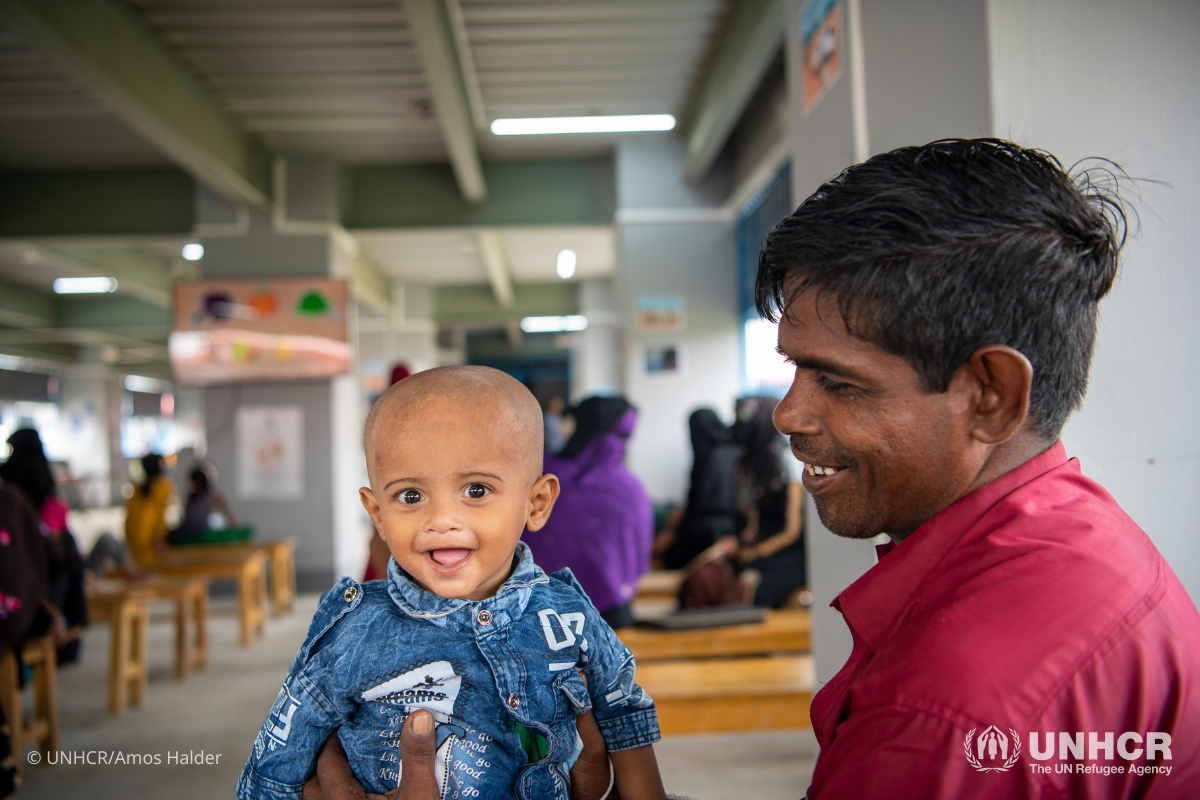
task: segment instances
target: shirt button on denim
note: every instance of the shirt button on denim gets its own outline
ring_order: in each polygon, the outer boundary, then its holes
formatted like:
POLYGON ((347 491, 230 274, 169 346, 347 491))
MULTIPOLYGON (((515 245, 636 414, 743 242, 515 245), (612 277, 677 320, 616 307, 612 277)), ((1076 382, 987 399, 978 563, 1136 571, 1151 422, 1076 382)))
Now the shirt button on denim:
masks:
POLYGON ((510 693, 510 694, 507 700, 507 705, 515 712, 518 708, 520 703, 519 699, 515 693, 510 693))
POLYGON ((344 594, 344 598, 346 602, 352 602, 356 598, 358 591, 357 587, 351 587, 347 588, 344 594))
POLYGON ((490 625, 493 620, 493 615, 488 610, 484 609, 477 612, 477 620, 480 624, 485 626, 490 625))

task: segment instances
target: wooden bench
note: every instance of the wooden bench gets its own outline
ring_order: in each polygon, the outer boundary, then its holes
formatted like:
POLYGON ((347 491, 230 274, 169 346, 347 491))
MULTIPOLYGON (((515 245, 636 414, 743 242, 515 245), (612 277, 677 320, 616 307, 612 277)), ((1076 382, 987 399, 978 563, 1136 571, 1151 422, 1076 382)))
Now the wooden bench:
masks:
POLYGON ((239 608, 239 640, 245 646, 251 644, 255 638, 265 635, 267 590, 266 585, 266 556, 263 551, 256 549, 247 549, 237 552, 209 552, 204 560, 190 555, 181 556, 174 550, 160 557, 155 566, 155 571, 168 576, 195 577, 216 580, 233 580, 237 583, 239 608))
POLYGON ((789 655, 774 657, 702 659, 655 661, 637 665, 636 680, 655 701, 661 731, 666 734, 810 727, 809 709, 814 689, 814 669, 812 657, 807 655, 789 655))
POLYGON ((813 663, 810 656, 811 618, 807 609, 770 610, 764 622, 704 629, 672 631, 627 627, 616 632, 637 658, 637 682, 655 699, 662 733, 681 733, 805 727, 810 725, 808 710, 813 692, 813 663))
POLYGON ((25 750, 30 743, 36 743, 44 761, 48 754, 60 750, 60 730, 57 688, 57 660, 56 646, 51 635, 25 641, 22 646, 22 661, 34 671, 34 713, 32 717, 25 717, 22 702, 16 654, 11 652, 0 659, 0 699, 9 733, 11 748, 18 775, 23 767, 25 750))
POLYGON ((705 629, 670 631, 636 627, 624 628, 617 631, 619 637, 633 653, 639 664, 650 661, 671 659, 725 657, 790 653, 806 653, 810 650, 811 620, 808 610, 785 609, 767 612, 765 622, 705 629))
POLYGON ((99 589, 89 599, 89 616, 93 621, 108 620, 111 626, 110 661, 108 688, 108 708, 110 713, 118 715, 125 713, 127 705, 140 706, 144 702, 148 685, 148 637, 149 619, 148 602, 155 598, 152 591, 132 585, 99 589))
POLYGON ((268 585, 272 603, 272 612, 278 616, 290 611, 294 606, 296 587, 294 552, 299 542, 294 536, 278 540, 223 544, 200 544, 171 548, 167 563, 196 563, 232 557, 236 558, 251 552, 261 552, 266 555, 270 568, 268 585))

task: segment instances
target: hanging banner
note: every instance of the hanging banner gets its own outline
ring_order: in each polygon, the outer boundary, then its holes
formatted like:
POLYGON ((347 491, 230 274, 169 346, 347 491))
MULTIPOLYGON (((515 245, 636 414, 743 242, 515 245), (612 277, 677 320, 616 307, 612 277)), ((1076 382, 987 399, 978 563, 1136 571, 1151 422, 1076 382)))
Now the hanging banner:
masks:
POLYGON ((330 377, 348 372, 353 353, 346 334, 347 285, 344 280, 325 278, 280 278, 265 280, 218 280, 175 283, 172 331, 169 338, 169 355, 175 379, 184 384, 201 385, 235 382, 330 377))

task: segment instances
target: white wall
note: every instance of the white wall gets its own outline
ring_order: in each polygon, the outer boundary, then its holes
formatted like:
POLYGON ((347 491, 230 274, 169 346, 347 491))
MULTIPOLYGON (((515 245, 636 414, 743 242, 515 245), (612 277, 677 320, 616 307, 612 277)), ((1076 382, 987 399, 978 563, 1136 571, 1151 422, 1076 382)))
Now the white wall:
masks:
POLYGON ((679 138, 641 139, 619 146, 616 154, 618 242, 617 306, 625 319, 624 395, 641 411, 637 428, 629 446, 628 464, 656 500, 682 500, 686 494, 687 477, 691 464, 691 449, 687 431, 687 416, 698 407, 710 406, 729 421, 740 384, 738 289, 732 215, 720 207, 728 190, 726 171, 720 164, 706 183, 694 188, 682 183, 684 147, 679 138), (638 333, 634 319, 637 297, 645 295, 680 295, 686 302, 686 328, 678 333, 650 334, 638 333), (687 363, 682 374, 650 376, 643 370, 644 346, 654 342, 682 342, 687 363))
POLYGON ((1130 185, 1142 230, 1124 249, 1120 274, 1112 294, 1101 305, 1102 317, 1087 399, 1063 432, 1069 454, 1079 457, 1085 474, 1101 482, 1154 541, 1196 601, 1200 596, 1200 417, 1195 410, 1195 398, 1200 395, 1200 278, 1196 239, 1200 216, 1200 2, 1149 0, 1137 3, 1108 0, 993 0, 989 5, 993 115, 996 135, 1049 150, 1067 165, 1088 156, 1103 156, 1121 163, 1131 175, 1166 182, 1130 185))
POLYGON ((620 393, 622 383, 622 351, 618 313, 615 307, 614 287, 612 278, 581 280, 578 285, 579 313, 588 318, 588 328, 574 335, 571 353, 571 403, 596 394, 609 395, 620 393))

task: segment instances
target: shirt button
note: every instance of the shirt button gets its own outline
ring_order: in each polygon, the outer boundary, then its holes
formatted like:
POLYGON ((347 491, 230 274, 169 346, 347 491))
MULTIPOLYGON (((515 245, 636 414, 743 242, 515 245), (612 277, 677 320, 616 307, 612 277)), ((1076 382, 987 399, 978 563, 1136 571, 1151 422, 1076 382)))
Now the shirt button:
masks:
POLYGON ((352 602, 356 597, 358 593, 357 587, 352 586, 347 588, 344 594, 344 598, 346 602, 352 602))
POLYGON ((510 694, 507 700, 507 704, 510 709, 514 711, 518 709, 520 703, 519 699, 515 693, 510 693, 510 694))
POLYGON ((485 626, 490 625, 493 620, 493 615, 487 609, 481 609, 477 614, 477 620, 479 624, 485 626))

